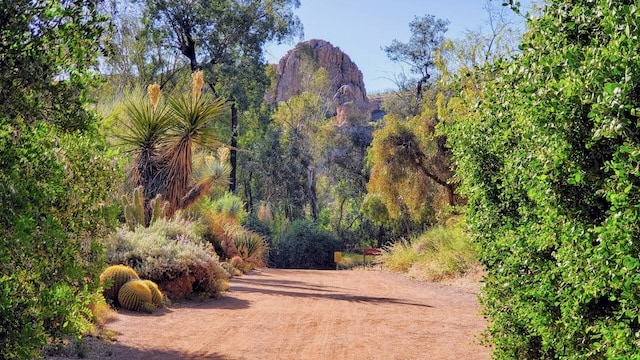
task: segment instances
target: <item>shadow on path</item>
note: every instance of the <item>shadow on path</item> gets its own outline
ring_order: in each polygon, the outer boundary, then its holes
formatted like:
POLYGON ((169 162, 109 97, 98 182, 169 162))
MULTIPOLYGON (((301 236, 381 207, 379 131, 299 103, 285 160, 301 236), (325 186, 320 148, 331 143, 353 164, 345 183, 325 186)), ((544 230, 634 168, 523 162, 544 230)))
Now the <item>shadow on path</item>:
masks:
POLYGON ((383 297, 376 297, 355 295, 342 293, 322 293, 306 292, 282 290, 276 289, 277 285, 270 285, 274 288, 262 288, 246 286, 231 286, 231 292, 248 292, 261 293, 267 295, 274 295, 305 298, 321 298, 342 301, 365 303, 388 304, 396 304, 431 308, 434 306, 404 300, 395 298, 383 297))

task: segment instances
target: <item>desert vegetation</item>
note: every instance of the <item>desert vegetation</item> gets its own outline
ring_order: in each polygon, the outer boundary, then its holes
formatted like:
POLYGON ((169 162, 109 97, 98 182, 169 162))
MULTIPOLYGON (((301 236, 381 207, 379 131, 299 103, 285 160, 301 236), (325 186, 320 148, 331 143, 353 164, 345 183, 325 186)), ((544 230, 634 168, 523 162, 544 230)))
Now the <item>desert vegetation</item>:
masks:
POLYGON ((488 28, 470 32, 462 39, 447 38, 449 22, 425 13, 408 24, 411 38, 381 45, 390 60, 410 66, 396 78, 397 89, 377 95, 382 104, 377 119, 363 111, 366 98, 339 100, 365 91, 339 83, 308 42, 298 45, 291 54, 300 73, 296 91, 280 101, 278 67, 264 63, 264 44, 296 38, 303 28, 294 13, 298 0, 192 2, 151 0, 115 2, 89 1, 3 2, 0 6, 0 258, 0 357, 8 359, 39 358, 45 345, 56 345, 65 337, 95 332, 108 316, 108 306, 151 312, 173 300, 222 297, 232 278, 264 266, 304 269, 335 269, 334 252, 343 252, 342 268, 360 267, 363 248, 382 249, 382 255, 371 259, 377 266, 428 281, 442 281, 478 271, 485 275, 480 301, 490 324, 484 337, 495 358, 634 358, 639 349, 638 246, 639 71, 638 4, 632 1, 546 0, 527 14, 517 1, 487 1, 488 28), (510 16, 527 21, 520 29, 508 20, 510 16))

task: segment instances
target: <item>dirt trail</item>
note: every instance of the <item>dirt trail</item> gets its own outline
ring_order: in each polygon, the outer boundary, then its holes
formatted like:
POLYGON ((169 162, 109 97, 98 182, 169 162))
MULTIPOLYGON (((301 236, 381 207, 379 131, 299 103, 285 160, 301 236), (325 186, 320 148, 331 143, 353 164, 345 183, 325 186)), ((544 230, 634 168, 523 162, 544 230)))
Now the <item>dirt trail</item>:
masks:
POLYGON ((479 307, 476 298, 476 291, 445 285, 415 281, 400 275, 374 270, 330 271, 286 270, 266 269, 233 279, 230 291, 222 299, 177 303, 162 311, 150 315, 121 311, 117 320, 107 326, 117 333, 117 342, 97 354, 98 358, 125 359, 402 359, 489 359, 489 350, 478 345, 479 333, 485 328, 485 321, 478 315, 479 307))

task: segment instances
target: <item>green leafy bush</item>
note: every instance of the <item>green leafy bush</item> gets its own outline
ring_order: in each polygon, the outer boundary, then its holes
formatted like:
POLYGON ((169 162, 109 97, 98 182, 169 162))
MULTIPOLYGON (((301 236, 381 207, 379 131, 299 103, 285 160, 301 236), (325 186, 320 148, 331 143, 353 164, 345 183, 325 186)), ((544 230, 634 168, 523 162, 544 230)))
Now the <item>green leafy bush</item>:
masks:
POLYGON ((98 286, 97 277, 104 261, 101 247, 92 239, 105 233, 115 222, 115 208, 107 205, 113 179, 113 155, 96 134, 65 134, 43 123, 30 128, 17 124, 10 124, 0 117, 0 201, 3 205, 0 222, 0 353, 6 358, 34 357, 48 339, 56 339, 64 333, 77 334, 87 328, 90 315, 86 308, 98 286))
POLYGON ((175 299, 191 295, 198 295, 217 296, 228 288, 228 277, 220 265, 212 246, 202 238, 202 231, 196 224, 189 221, 177 219, 159 219, 146 228, 139 226, 132 232, 125 226, 105 241, 107 249, 108 262, 126 264, 134 268, 142 278, 152 280, 175 299), (173 281, 183 282, 180 292, 165 288, 173 281))
POLYGON ((97 81, 93 65, 100 49, 104 20, 94 1, 53 1, 38 4, 28 1, 3 2, 0 29, 0 143, 0 356, 4 359, 27 359, 40 357, 40 350, 48 341, 58 342, 64 334, 80 335, 89 325, 91 314, 86 306, 98 292, 97 274, 102 266, 101 249, 93 239, 100 236, 112 225, 115 218, 108 201, 114 180, 113 155, 93 127, 96 118, 86 107, 89 87, 97 81))
POLYGON ((574 358, 607 359, 636 359, 640 351, 640 241, 640 130, 638 123, 640 112, 640 20, 638 3, 633 1, 554 1, 547 1, 543 15, 530 22, 520 54, 512 62, 496 64, 480 75, 491 80, 481 85, 487 89, 473 116, 457 121, 449 134, 464 192, 469 199, 467 216, 480 257, 488 272, 481 299, 491 323, 488 333, 496 359, 574 358))
POLYGON ((242 221, 242 226, 246 229, 254 232, 261 235, 266 239, 271 238, 272 234, 271 227, 266 223, 254 216, 248 216, 242 221))
POLYGON ((276 267, 285 268, 327 269, 335 267, 333 256, 333 252, 339 250, 339 242, 333 235, 321 229, 314 222, 307 220, 297 220, 292 223, 288 229, 283 232, 275 245, 274 255, 274 263, 276 267))

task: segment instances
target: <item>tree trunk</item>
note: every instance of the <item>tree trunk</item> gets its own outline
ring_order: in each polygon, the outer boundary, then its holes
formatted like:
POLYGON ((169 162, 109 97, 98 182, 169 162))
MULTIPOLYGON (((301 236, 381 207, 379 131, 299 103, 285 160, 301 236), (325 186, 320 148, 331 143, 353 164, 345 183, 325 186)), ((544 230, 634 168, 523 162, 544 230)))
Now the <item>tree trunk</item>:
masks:
POLYGON ((455 205, 455 195, 454 197, 455 189, 455 185, 449 184, 446 178, 443 178, 437 174, 433 173, 427 169, 423 162, 419 161, 417 165, 424 175, 430 178, 445 189, 447 196, 448 205, 453 206, 455 205))
POLYGON ((231 165, 229 191, 234 194, 236 193, 237 181, 236 177, 237 169, 237 156, 238 128, 237 109, 234 101, 231 105, 231 130, 232 130, 230 154, 230 167, 231 165))
POLYGON ((318 218, 317 192, 316 186, 315 170, 312 168, 307 169, 308 179, 308 199, 310 203, 311 210, 313 219, 317 222, 318 218))
POLYGON ((244 185, 245 198, 246 197, 247 198, 246 207, 247 212, 253 212, 253 197, 252 193, 251 184, 252 172, 250 172, 247 179, 243 181, 244 185))

